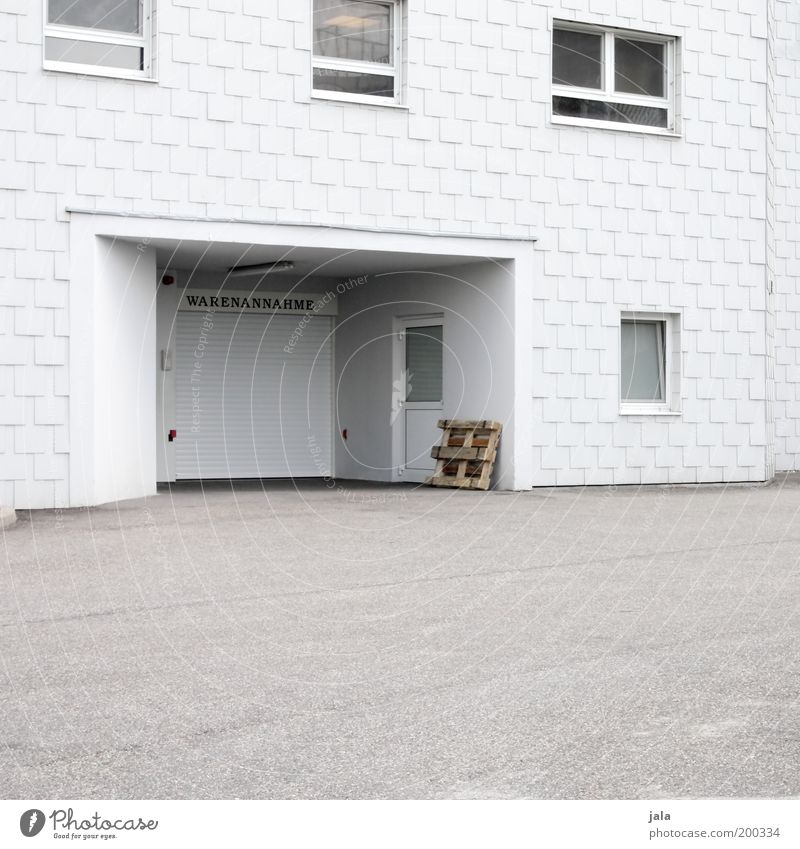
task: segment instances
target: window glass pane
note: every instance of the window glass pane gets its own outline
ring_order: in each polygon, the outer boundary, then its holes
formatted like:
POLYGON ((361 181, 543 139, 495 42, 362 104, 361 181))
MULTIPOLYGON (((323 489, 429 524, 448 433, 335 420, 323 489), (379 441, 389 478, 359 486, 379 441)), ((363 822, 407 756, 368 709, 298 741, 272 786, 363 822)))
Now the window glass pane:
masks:
POLYGON ((53 61, 70 62, 105 67, 130 70, 143 70, 143 49, 138 47, 47 37, 45 41, 45 58, 53 61))
POLYGON ((407 401, 442 401, 442 372, 443 368, 442 325, 433 326, 413 327, 407 329, 406 336, 407 401))
POLYGON ((620 92, 661 97, 665 97, 665 69, 666 49, 665 45, 615 37, 615 91, 620 92))
POLYGON ((668 128, 669 124, 668 115, 668 110, 664 108, 606 102, 558 96, 553 96, 553 113, 560 116, 591 119, 663 128, 668 128))
POLYGON ((314 68, 313 77, 313 87, 317 90, 393 98, 395 94, 394 87, 394 76, 361 73, 322 68, 314 68))
POLYGON ((663 364, 663 322, 637 321, 623 321, 621 325, 621 373, 622 399, 628 401, 664 401, 664 388, 662 384, 663 364))
POLYGON ((48 0, 48 21, 54 24, 100 29, 133 34, 139 34, 141 30, 141 0, 48 0))
POLYGON ((602 89, 602 35, 598 34, 555 29, 553 35, 553 84, 566 85, 597 89, 602 89))
POLYGON ((368 2, 349 2, 345 0, 314 0, 314 54, 323 57, 366 61, 393 65, 392 5, 368 2))

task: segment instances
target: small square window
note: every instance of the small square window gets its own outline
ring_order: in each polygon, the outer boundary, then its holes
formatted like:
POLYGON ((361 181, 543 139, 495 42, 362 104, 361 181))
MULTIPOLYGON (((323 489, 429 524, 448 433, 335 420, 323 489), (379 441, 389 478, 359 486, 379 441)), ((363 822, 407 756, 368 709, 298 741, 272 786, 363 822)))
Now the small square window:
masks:
POLYGON ((313 0, 313 92, 342 99, 378 102, 396 101, 399 94, 399 0, 313 0))
POLYGON ((653 128, 664 131, 674 129, 674 72, 675 38, 557 22, 553 29, 552 112, 555 119, 572 123, 612 124, 653 128))
POLYGON ((150 0, 47 0, 47 22, 45 27, 44 50, 45 67, 49 69, 139 77, 146 77, 149 72, 149 44, 150 0))

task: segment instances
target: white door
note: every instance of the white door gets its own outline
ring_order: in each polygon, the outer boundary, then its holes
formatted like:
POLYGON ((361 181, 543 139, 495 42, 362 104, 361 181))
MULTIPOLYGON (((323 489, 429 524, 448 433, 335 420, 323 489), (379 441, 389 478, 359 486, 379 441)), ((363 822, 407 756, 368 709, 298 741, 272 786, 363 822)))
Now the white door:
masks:
POLYGON ((214 314, 212 328, 203 328, 203 312, 179 311, 176 330, 176 478, 181 479, 304 477, 331 475, 332 417, 332 379, 331 318, 316 315, 306 322, 301 336, 294 334, 301 316, 227 313, 214 314))
POLYGON ((431 475, 436 464, 431 455, 431 448, 440 442, 441 432, 437 424, 442 415, 443 399, 443 321, 441 316, 412 319, 403 319, 400 334, 401 356, 401 384, 404 388, 404 397, 401 402, 402 410, 399 420, 402 431, 402 479, 414 482, 421 482, 431 475))

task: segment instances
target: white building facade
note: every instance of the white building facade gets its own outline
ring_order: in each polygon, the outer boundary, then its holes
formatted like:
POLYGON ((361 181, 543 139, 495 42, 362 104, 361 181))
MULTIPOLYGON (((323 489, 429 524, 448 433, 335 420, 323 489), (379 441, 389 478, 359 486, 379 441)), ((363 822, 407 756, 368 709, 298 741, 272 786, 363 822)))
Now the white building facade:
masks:
POLYGON ((0 260, 0 502, 19 508, 83 506, 153 494, 158 482, 211 478, 332 477, 387 481, 425 480, 440 418, 496 419, 505 425, 495 487, 767 481, 780 471, 800 471, 800 254, 798 250, 800 147, 800 1, 736 0, 721 3, 664 0, 6 0, 0 13, 0 260))

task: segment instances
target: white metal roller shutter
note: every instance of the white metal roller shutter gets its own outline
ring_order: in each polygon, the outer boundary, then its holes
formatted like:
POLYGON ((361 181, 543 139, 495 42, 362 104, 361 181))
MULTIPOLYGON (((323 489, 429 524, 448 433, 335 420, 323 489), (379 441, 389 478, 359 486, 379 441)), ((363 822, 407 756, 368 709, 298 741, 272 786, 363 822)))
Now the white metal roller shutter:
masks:
POLYGON ((273 316, 261 314, 216 313, 210 330, 203 330, 203 312, 182 311, 178 313, 176 333, 176 475, 178 479, 293 477, 321 476, 331 473, 332 399, 331 318, 317 315, 308 320, 290 354, 284 351, 303 316, 294 315, 273 316))

